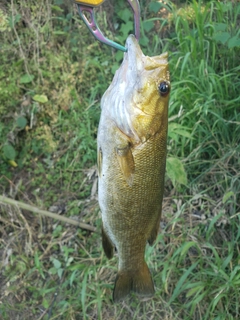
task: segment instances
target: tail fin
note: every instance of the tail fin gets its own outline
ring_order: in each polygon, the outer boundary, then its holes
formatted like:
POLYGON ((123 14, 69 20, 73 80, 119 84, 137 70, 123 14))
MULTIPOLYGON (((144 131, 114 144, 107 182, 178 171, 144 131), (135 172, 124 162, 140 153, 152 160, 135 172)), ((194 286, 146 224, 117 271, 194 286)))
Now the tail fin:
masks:
POLYGON ((113 293, 113 298, 114 302, 117 302, 123 299, 132 291, 143 297, 150 297, 154 294, 155 290, 154 291, 154 286, 150 272, 146 263, 144 262, 143 266, 138 270, 134 270, 120 271, 117 276, 115 281, 115 285, 113 293))

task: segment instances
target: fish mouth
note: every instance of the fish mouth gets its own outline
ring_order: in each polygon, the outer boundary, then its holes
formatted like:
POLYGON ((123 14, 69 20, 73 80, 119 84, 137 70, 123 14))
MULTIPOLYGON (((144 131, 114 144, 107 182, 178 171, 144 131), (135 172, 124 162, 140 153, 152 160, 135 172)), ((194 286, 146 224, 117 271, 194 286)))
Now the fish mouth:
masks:
POLYGON ((129 35, 126 41, 126 45, 127 51, 124 55, 123 65, 126 63, 130 72, 133 73, 135 73, 141 71, 143 68, 144 63, 143 61, 144 55, 135 36, 133 35, 129 35))
POLYGON ((123 82, 127 83, 127 87, 130 86, 132 87, 134 82, 137 82, 141 76, 141 73, 145 71, 157 70, 159 67, 163 68, 168 65, 168 54, 167 52, 155 57, 149 57, 144 55, 136 38, 134 35, 129 35, 126 41, 125 47, 126 47, 128 52, 124 53, 124 58, 121 66, 119 69, 119 75, 118 79, 120 78, 123 82))
POLYGON ((124 56, 123 61, 120 67, 116 73, 114 80, 114 84, 120 84, 122 93, 126 88, 127 91, 130 87, 133 88, 134 84, 138 81, 140 74, 143 72, 144 68, 144 57, 145 57, 139 45, 137 40, 134 35, 129 35, 126 41, 126 44, 127 52, 124 53, 124 56))

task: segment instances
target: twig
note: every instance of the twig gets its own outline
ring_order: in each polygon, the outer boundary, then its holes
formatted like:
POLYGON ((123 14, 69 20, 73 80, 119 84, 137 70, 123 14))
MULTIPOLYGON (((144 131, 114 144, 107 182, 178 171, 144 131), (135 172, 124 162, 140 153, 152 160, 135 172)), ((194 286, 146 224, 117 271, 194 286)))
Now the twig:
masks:
POLYGON ((31 205, 20 202, 3 196, 0 196, 0 203, 14 205, 20 208, 45 216, 62 221, 79 227, 83 229, 85 229, 94 232, 96 231, 96 228, 84 223, 76 221, 72 219, 44 210, 42 210, 38 208, 31 205))

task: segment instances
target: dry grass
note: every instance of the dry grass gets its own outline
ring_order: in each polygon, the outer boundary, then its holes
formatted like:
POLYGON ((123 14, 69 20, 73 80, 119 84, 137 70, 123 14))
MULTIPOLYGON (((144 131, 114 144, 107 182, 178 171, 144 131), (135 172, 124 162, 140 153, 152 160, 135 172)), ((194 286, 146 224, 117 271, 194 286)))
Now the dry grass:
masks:
MULTIPOLYGON (((2 314, 6 320, 14 318, 19 319, 108 319, 205 319, 204 314, 209 308, 211 299, 217 295, 217 284, 205 283, 204 291, 208 292, 208 287, 215 286, 196 305, 193 312, 188 304, 193 296, 187 296, 191 288, 183 288, 210 276, 205 273, 213 268, 219 269, 218 258, 223 262, 228 257, 230 243, 234 240, 230 232, 233 225, 233 219, 239 220, 237 216, 232 219, 223 214, 217 217, 218 199, 207 199, 205 195, 196 195, 191 198, 179 196, 174 192, 164 199, 163 210, 162 229, 154 246, 147 248, 146 259, 151 269, 156 287, 156 295, 150 301, 139 301, 137 297, 131 296, 121 303, 114 305, 111 300, 111 295, 117 267, 117 257, 110 261, 105 260, 101 246, 99 212, 96 200, 92 195, 85 200, 84 208, 84 220, 98 228, 98 232, 92 233, 45 218, 40 217, 12 206, 1 204, 0 230, 1 266, 0 283, 1 281, 0 309, 4 307, 2 314), (179 282, 186 272, 195 263, 195 273, 189 273, 176 293, 179 282)), ((236 241, 232 254, 232 259, 229 259, 229 273, 233 272, 235 262, 240 263, 239 257, 240 249, 236 241)), ((221 274, 216 273, 216 281, 221 282, 221 274)), ((221 303, 216 310, 222 310, 221 303)), ((94 178, 90 183, 94 186, 94 178)))

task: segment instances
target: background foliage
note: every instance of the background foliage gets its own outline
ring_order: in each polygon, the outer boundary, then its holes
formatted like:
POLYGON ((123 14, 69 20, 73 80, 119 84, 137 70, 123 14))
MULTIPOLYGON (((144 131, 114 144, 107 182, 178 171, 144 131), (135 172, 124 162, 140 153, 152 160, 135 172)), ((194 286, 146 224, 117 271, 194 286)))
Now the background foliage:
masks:
MULTIPOLYGON (((140 43, 144 52, 150 56, 169 51, 172 89, 169 110, 169 131, 167 173, 162 230, 155 245, 147 248, 146 258, 154 276, 156 295, 151 301, 145 302, 132 297, 119 305, 112 305, 110 298, 116 269, 116 259, 108 262, 102 253, 100 236, 39 217, 12 207, 0 205, 0 288, 0 318, 7 319, 147 319, 238 319, 240 314, 240 253, 239 249, 240 175, 240 1, 146 1, 141 1, 142 18, 140 43)), ((99 232, 101 223, 96 196, 96 138, 100 109, 100 101, 124 55, 95 41, 79 18, 71 1, 55 0, 1 1, 0 9, 0 193, 95 225, 99 232)), ((132 14, 124 0, 106 1, 97 11, 98 24, 108 37, 123 44, 133 27, 132 14)))

